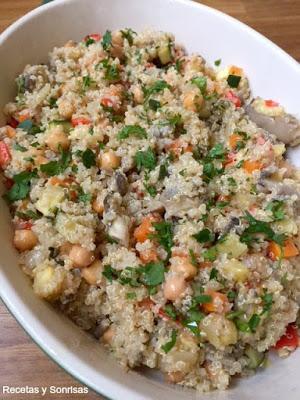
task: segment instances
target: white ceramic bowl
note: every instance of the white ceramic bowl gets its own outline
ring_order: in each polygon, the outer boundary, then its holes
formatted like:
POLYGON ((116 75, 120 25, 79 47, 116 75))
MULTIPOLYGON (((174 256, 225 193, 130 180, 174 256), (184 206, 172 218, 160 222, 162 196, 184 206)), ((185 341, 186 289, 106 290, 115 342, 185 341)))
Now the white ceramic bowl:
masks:
MULTIPOLYGON (((189 52, 199 52, 211 63, 216 59, 222 58, 223 65, 232 63, 243 67, 249 76, 253 92, 267 98, 275 99, 284 104, 289 112, 300 115, 299 89, 300 85, 300 69, 298 63, 276 46, 259 34, 237 21, 219 12, 199 4, 183 0, 57 0, 31 12, 8 28, 0 37, 0 110, 14 95, 14 79, 27 63, 33 64, 47 61, 47 54, 56 45, 61 45, 70 39, 80 40, 88 33, 103 32, 107 29, 130 27, 137 31, 150 27, 172 32, 176 35, 177 41, 182 42, 189 52)), ((102 349, 97 342, 78 329, 68 320, 53 310, 51 306, 34 295, 29 282, 17 266, 17 255, 11 245, 12 233, 8 211, 2 199, 0 205, 1 278, 0 283, 1 296, 8 307, 23 327, 48 355, 78 379, 98 392, 113 399, 140 400, 158 399, 187 400, 199 398, 199 394, 192 390, 185 390, 164 383, 154 376, 147 377, 136 372, 125 373, 102 349)), ((290 400, 299 400, 300 386, 300 350, 284 360, 274 360, 267 369, 250 378, 239 381, 227 392, 213 393, 203 396, 210 400, 220 399, 241 400, 280 400, 284 397, 290 400)), ((293 154, 294 160, 299 162, 299 152, 293 154)), ((4 118, 0 114, 0 122, 4 122, 4 118)))

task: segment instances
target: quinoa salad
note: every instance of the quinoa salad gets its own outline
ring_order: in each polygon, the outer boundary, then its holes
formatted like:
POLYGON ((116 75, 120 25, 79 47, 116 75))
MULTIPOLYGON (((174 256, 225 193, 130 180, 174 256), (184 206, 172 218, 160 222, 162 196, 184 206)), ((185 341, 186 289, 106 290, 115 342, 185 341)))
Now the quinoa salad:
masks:
POLYGON ((128 28, 119 31, 91 34, 79 42, 70 41, 50 52, 48 65, 27 65, 16 81, 17 97, 4 108, 7 124, 0 128, 0 162, 5 190, 4 197, 10 208, 14 230, 13 244, 20 254, 21 269, 29 276, 36 295, 48 301, 107 348, 124 368, 150 367, 160 370, 168 382, 205 391, 228 388, 233 376, 243 377, 267 366, 269 350, 287 357, 298 345, 298 317, 300 297, 300 217, 300 173, 286 158, 287 149, 300 143, 300 123, 273 99, 252 98, 246 74, 240 66, 223 66, 220 59, 211 68, 200 55, 188 55, 172 34, 150 30, 138 33, 128 28))

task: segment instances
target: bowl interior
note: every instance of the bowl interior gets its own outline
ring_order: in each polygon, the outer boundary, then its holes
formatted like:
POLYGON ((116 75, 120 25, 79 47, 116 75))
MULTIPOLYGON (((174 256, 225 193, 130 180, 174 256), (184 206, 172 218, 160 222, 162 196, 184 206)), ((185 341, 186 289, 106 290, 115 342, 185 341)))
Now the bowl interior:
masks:
MULTIPOLYGON (((0 109, 15 96, 14 80, 27 63, 46 63, 48 52, 55 46, 61 45, 70 39, 80 40, 89 33, 128 27, 138 31, 148 28, 160 29, 174 33, 178 41, 184 44, 188 52, 196 52, 202 54, 210 64, 221 57, 222 65, 235 64, 244 68, 249 78, 253 92, 267 98, 275 99, 281 102, 289 112, 300 115, 299 102, 300 73, 298 64, 281 50, 255 32, 229 17, 203 6, 184 0, 127 0, 125 5, 123 0, 58 0, 48 5, 41 7, 20 20, 0 36, 0 109)), ((7 209, 1 198, 0 205, 0 239, 2 244, 1 257, 1 294, 3 299, 19 321, 36 342, 53 358, 61 365, 84 383, 113 399, 124 397, 131 400, 160 398, 159 399, 187 400, 200 397, 196 392, 179 388, 163 383, 155 373, 144 376, 136 372, 125 373, 111 357, 107 355, 97 343, 33 294, 29 282, 17 266, 17 256, 11 245, 12 232, 7 209)), ((291 400, 298 400, 300 387, 299 375, 300 351, 285 360, 273 360, 269 368, 248 379, 237 382, 230 391, 205 395, 209 399, 253 400, 253 389, 257 400, 264 399, 281 400, 284 393, 291 400)), ((300 151, 291 151, 291 158, 300 166, 300 151)), ((0 123, 4 121, 4 116, 0 110, 0 123)))

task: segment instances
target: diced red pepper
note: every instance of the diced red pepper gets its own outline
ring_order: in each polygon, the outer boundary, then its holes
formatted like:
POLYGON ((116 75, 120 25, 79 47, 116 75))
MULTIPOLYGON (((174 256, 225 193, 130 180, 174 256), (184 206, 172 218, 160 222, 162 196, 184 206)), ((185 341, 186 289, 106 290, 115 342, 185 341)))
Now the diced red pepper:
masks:
POLYGON ((100 41, 102 37, 103 36, 97 33, 93 33, 95 34, 90 34, 85 37, 84 40, 85 41, 89 40, 87 39, 92 39, 97 42, 98 41, 100 41))
POLYGON ((14 181, 10 178, 5 178, 3 182, 4 185, 6 189, 9 189, 7 190, 11 189, 14 184, 14 181))
POLYGON ((71 122, 73 127, 75 127, 79 125, 90 125, 91 123, 91 121, 87 118, 83 117, 73 118, 73 116, 71 122))
POLYGON ((15 118, 11 117, 10 121, 9 119, 8 125, 12 126, 11 127, 15 129, 19 124, 19 123, 15 118))
POLYGON ((298 335, 297 328, 295 324, 289 324, 286 330, 286 332, 278 341, 274 347, 278 350, 287 347, 294 349, 298 347, 299 341, 298 335))
POLYGON ((279 106, 279 103, 275 101, 271 100, 265 100, 265 105, 268 107, 275 107, 279 106))
POLYGON ((33 225, 32 222, 23 220, 20 220, 15 224, 15 228, 18 230, 24 229, 28 230, 32 230, 31 229, 33 225))
POLYGON ((149 298, 146 298, 142 300, 138 303, 139 306, 143 308, 149 309, 154 305, 156 304, 148 297, 149 298))
POLYGON ((101 105, 103 105, 105 107, 112 107, 114 106, 114 102, 109 98, 105 98, 105 97, 101 99, 101 105))
POLYGON ((232 93, 234 92, 230 90, 226 93, 225 98, 233 103, 237 108, 241 107, 242 103, 241 104, 241 99, 234 93, 232 93))
POLYGON ((9 149, 7 145, 4 141, 0 141, 0 167, 4 167, 8 164, 11 159, 11 155, 9 149))

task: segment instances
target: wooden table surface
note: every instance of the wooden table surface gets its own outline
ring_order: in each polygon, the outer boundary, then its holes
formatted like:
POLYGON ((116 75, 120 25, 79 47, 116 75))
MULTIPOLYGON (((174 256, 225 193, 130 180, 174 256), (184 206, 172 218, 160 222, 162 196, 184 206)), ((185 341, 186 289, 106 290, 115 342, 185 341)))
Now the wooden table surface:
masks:
MULTIPOLYGON (((52 386, 61 387, 79 385, 76 381, 61 369, 40 350, 32 341, 9 313, 4 305, 0 303, 0 398, 13 400, 26 399, 40 399, 41 395, 32 395, 2 394, 1 386, 6 385, 14 387, 26 386, 52 386)), ((200 2, 218 9, 239 19, 265 35, 285 50, 300 62, 300 0, 205 0, 200 2)), ((40 4, 40 0, 0 0, 0 32, 22 15, 40 4)), ((47 400, 60 399, 69 400, 73 399, 88 400, 101 400, 102 397, 90 391, 88 395, 57 395, 47 394, 41 398, 47 400)))

